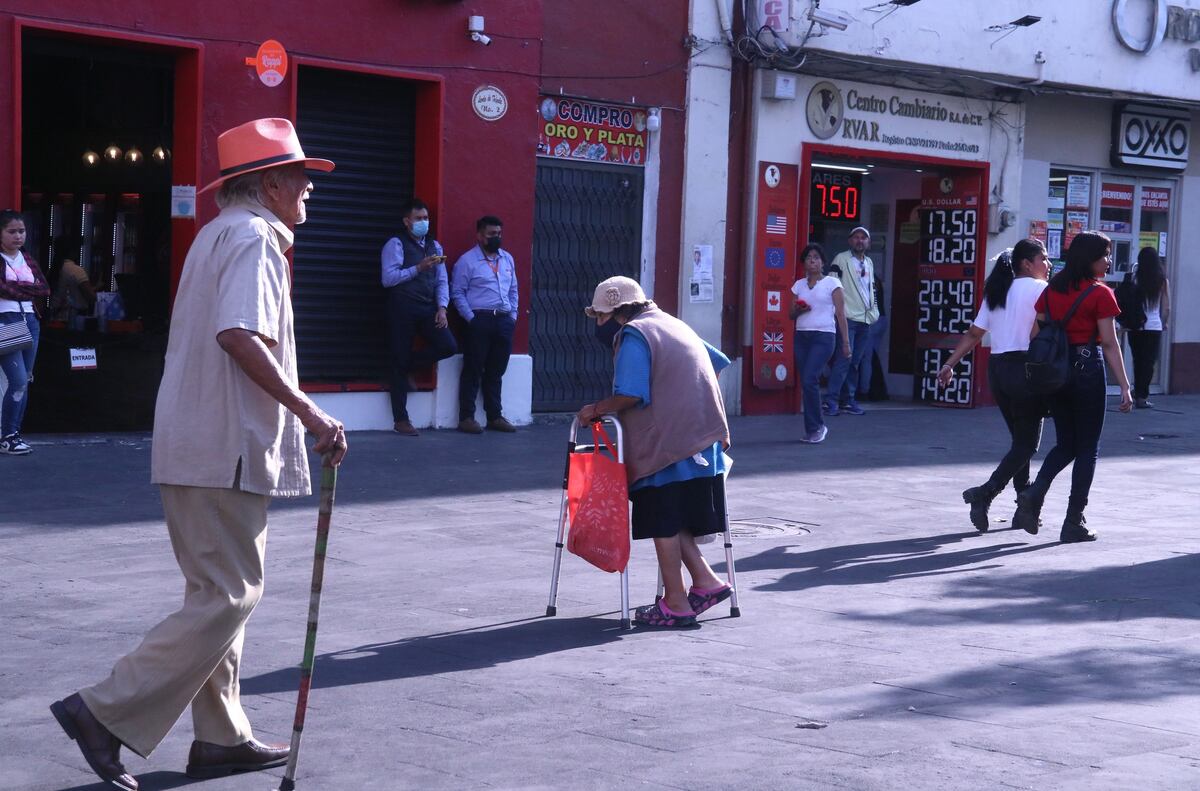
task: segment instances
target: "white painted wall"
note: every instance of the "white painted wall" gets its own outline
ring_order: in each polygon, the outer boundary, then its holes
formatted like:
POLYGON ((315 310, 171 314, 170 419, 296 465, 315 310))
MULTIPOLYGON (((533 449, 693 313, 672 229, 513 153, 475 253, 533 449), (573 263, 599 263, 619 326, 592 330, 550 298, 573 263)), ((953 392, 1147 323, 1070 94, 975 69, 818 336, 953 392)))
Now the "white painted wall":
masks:
MULTIPOLYGON (((410 393, 408 401, 410 419, 416 428, 455 428, 458 423, 458 386, 462 365, 462 354, 438 362, 438 387, 435 391, 410 393)), ((345 424, 348 430, 391 430, 393 423, 388 392, 364 393, 320 393, 311 395, 318 406, 345 424)), ((532 358, 528 355, 513 354, 503 380, 502 399, 504 414, 514 425, 529 425, 532 421, 532 358)), ((483 425, 485 421, 481 397, 477 397, 476 419, 483 425)))
MULTIPOLYGON (((994 75, 1010 83, 1043 79, 1048 83, 1131 93, 1173 99, 1200 100, 1200 75, 1190 69, 1188 49, 1196 45, 1168 38, 1148 54, 1135 53, 1121 44, 1113 30, 1111 0, 1059 0, 1036 2, 1025 0, 923 0, 905 8, 862 0, 821 0, 820 9, 839 12, 852 20, 845 31, 819 28, 806 47, 847 56, 994 75), (1003 32, 987 32, 986 27, 1010 22, 1028 14, 1041 15, 1041 21, 1002 37, 1003 32), (1043 67, 1034 62, 1038 51, 1045 58, 1043 67)), ((1143 36, 1148 32, 1154 0, 1130 0, 1125 5, 1132 32, 1143 36)), ((796 44, 808 28, 812 0, 792 0, 789 35, 796 44)), ((1200 0, 1171 0, 1171 5, 1200 10, 1200 0)))
MULTIPOLYGON (((679 255, 679 282, 673 285, 679 290, 679 316, 707 341, 719 347, 721 336, 727 217, 731 68, 731 49, 727 46, 711 46, 690 61, 685 116, 685 151, 682 205, 682 224, 679 255), (714 290, 712 303, 691 303, 689 284, 692 269, 692 247, 698 245, 712 245, 714 290)), ((705 41, 718 41, 722 36, 717 2, 728 4, 730 0, 691 0, 690 34, 705 41)), ((658 284, 660 291, 666 284, 658 284)))

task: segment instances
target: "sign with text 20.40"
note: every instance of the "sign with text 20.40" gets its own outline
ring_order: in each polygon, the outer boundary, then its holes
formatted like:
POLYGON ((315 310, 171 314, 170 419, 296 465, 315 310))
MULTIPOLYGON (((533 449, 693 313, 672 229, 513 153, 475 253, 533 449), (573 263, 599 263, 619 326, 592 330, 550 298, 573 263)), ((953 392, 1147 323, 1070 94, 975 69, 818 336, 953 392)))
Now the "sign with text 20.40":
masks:
POLYGON ((643 109, 614 105, 609 105, 563 97, 543 97, 540 101, 539 109, 542 120, 537 147, 538 156, 639 166, 646 165, 648 150, 647 112, 643 109))

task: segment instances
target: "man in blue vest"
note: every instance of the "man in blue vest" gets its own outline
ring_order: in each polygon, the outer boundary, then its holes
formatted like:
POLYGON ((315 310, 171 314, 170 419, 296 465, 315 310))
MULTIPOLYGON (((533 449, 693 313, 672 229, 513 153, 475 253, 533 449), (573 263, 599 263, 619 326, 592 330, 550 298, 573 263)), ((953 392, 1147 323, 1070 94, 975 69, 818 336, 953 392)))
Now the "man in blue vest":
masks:
POLYGON ((429 235, 429 213, 427 204, 414 197, 402 207, 403 228, 399 235, 388 240, 382 251, 382 284, 387 294, 387 317, 393 361, 391 400, 395 432, 407 436, 419 436, 407 412, 407 394, 413 387, 410 372, 433 364, 456 353, 456 343, 448 328, 446 311, 449 303, 448 280, 442 246, 429 235), (412 347, 415 336, 423 337, 427 346, 415 352, 412 347))

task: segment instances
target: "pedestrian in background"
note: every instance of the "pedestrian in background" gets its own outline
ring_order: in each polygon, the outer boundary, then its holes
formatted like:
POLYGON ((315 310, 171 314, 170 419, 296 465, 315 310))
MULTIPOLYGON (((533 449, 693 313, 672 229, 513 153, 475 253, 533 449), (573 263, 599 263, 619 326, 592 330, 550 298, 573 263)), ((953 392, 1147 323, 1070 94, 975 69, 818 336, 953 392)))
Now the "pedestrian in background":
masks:
POLYGON ((732 463, 724 451, 729 447, 729 430, 716 374, 730 362, 721 352, 705 342, 685 323, 657 308, 634 279, 616 276, 599 283, 584 314, 596 320, 595 337, 614 352, 613 396, 579 409, 579 422, 586 426, 606 414, 616 414, 624 426, 625 460, 632 506, 632 539, 653 539, 665 593, 656 603, 638 608, 634 620, 645 625, 675 627, 694 625, 696 615, 729 597, 733 588, 714 575, 695 539, 725 530, 724 477, 732 463), (684 586, 682 567, 687 567, 693 585, 684 586))
POLYGON ((839 278, 822 274, 826 263, 823 250, 819 244, 810 243, 802 250, 800 258, 804 268, 805 277, 795 282, 791 290, 796 299, 788 315, 794 320, 794 350, 795 372, 802 391, 802 404, 805 433, 800 442, 820 443, 827 437, 828 429, 823 420, 820 395, 820 377, 822 370, 834 351, 837 337, 842 339, 841 356, 848 358, 851 352, 844 306, 843 287, 839 278))
POLYGON ((333 170, 330 161, 305 157, 290 121, 268 117, 233 128, 217 138, 221 177, 200 192, 220 186, 215 199, 222 212, 198 232, 187 256, 174 305, 164 371, 156 404, 151 461, 153 482, 159 484, 171 544, 185 581, 183 606, 149 631, 137 649, 118 661, 107 679, 51 705, 53 714, 98 776, 118 789, 136 791, 138 785, 119 760, 121 745, 147 758, 190 704, 195 735, 186 770, 188 777, 212 777, 281 765, 289 756, 289 745, 267 745, 255 739, 238 694, 244 627, 263 591, 269 498, 309 495, 310 481, 303 429, 318 437, 314 449, 339 465, 348 447, 342 426, 301 393, 297 380, 291 297, 291 268, 285 254, 292 244, 295 226, 306 221, 305 201, 313 188, 304 169, 333 170))
POLYGON ((989 528, 989 505, 1011 480, 1018 493, 1030 486, 1030 460, 1039 448, 1047 400, 1030 392, 1025 379, 1025 362, 1037 315, 1035 304, 1046 288, 1049 265, 1044 245, 1036 239, 1024 239, 998 257, 985 283, 984 301, 971 325, 938 373, 938 380, 942 386, 949 386, 954 376, 954 366, 990 332, 991 344, 988 365, 988 378, 990 390, 1008 429, 1011 440, 1009 449, 986 483, 964 490, 961 497, 970 507, 970 522, 982 533, 989 528))
MULTIPOLYGON (((854 415, 866 414, 857 401, 860 382, 860 370, 863 365, 870 366, 870 359, 863 356, 868 349, 870 328, 880 317, 875 297, 875 271, 873 262, 866 252, 870 245, 870 233, 864 226, 853 228, 849 236, 849 250, 838 254, 829 268, 831 272, 836 272, 842 283, 848 330, 849 356, 838 353, 831 369, 824 411, 833 417, 844 411, 854 415), (846 397, 842 397, 843 385, 846 389, 846 397)), ((869 371, 866 380, 869 387, 869 371)))
POLYGON ((0 273, 0 325, 25 324, 33 343, 29 347, 0 356, 0 366, 8 383, 0 407, 0 455, 29 455, 33 448, 23 440, 20 433, 28 402, 29 385, 32 380, 40 333, 40 324, 37 312, 37 301, 49 293, 48 284, 34 260, 23 252, 27 230, 21 214, 11 209, 0 211, 0 252, 4 265, 0 273))
POLYGON ((390 396, 395 432, 407 436, 418 436, 407 409, 408 392, 413 389, 411 371, 432 365, 455 354, 458 346, 448 328, 447 312, 449 291, 443 248, 430 234, 430 217, 427 204, 414 197, 402 206, 402 229, 398 235, 388 240, 381 253, 381 278, 387 301, 386 308, 393 372, 390 396), (420 336, 427 343, 424 348, 414 351, 413 340, 420 336))
POLYGON ((456 261, 452 275, 451 295, 456 309, 468 325, 463 346, 463 365, 459 387, 459 432, 481 434, 483 429, 475 418, 476 398, 482 386, 486 425, 489 430, 512 433, 516 427, 502 415, 502 382, 511 354, 513 337, 518 313, 518 286, 514 259, 502 246, 502 220, 488 214, 477 221, 477 244, 456 261))
POLYGON ((1046 322, 1051 317, 1062 318, 1085 290, 1092 288, 1065 327, 1069 344, 1069 377, 1065 386, 1049 398, 1056 434, 1056 444, 1044 460, 1033 483, 1020 493, 1013 525, 1037 534, 1042 503, 1057 473, 1073 462, 1071 490, 1059 540, 1065 543, 1094 541, 1097 534, 1087 528, 1084 514, 1094 476, 1106 408, 1105 363, 1120 386, 1120 412, 1128 412, 1132 407, 1132 398, 1113 319, 1121 313, 1114 292, 1103 280, 1110 266, 1111 240, 1101 233, 1090 231, 1077 235, 1065 254, 1065 267, 1054 276, 1038 300, 1039 321, 1046 322))
POLYGON ((1140 328, 1129 330, 1128 336, 1133 365, 1134 377, 1132 392, 1136 408, 1152 408, 1153 404, 1148 399, 1150 386, 1158 360, 1161 347, 1162 334, 1166 327, 1170 316, 1170 287, 1158 251, 1152 247, 1144 247, 1139 252, 1136 269, 1133 278, 1135 298, 1142 303, 1145 320, 1140 328))

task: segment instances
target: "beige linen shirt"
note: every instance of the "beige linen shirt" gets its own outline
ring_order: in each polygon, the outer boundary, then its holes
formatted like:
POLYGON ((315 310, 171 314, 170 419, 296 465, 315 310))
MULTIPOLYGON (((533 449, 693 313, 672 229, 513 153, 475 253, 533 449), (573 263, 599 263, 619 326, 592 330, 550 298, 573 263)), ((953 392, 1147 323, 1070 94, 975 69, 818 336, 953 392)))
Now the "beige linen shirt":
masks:
POLYGON ((311 488, 303 429, 298 419, 250 379, 216 341, 218 333, 234 327, 252 331, 264 341, 288 381, 298 383, 290 288, 290 267, 284 253, 293 244, 293 234, 275 215, 257 203, 228 207, 200 230, 187 255, 172 314, 165 368, 156 403, 151 461, 152 483, 217 488, 236 488, 252 493, 283 497, 309 495, 311 488))

